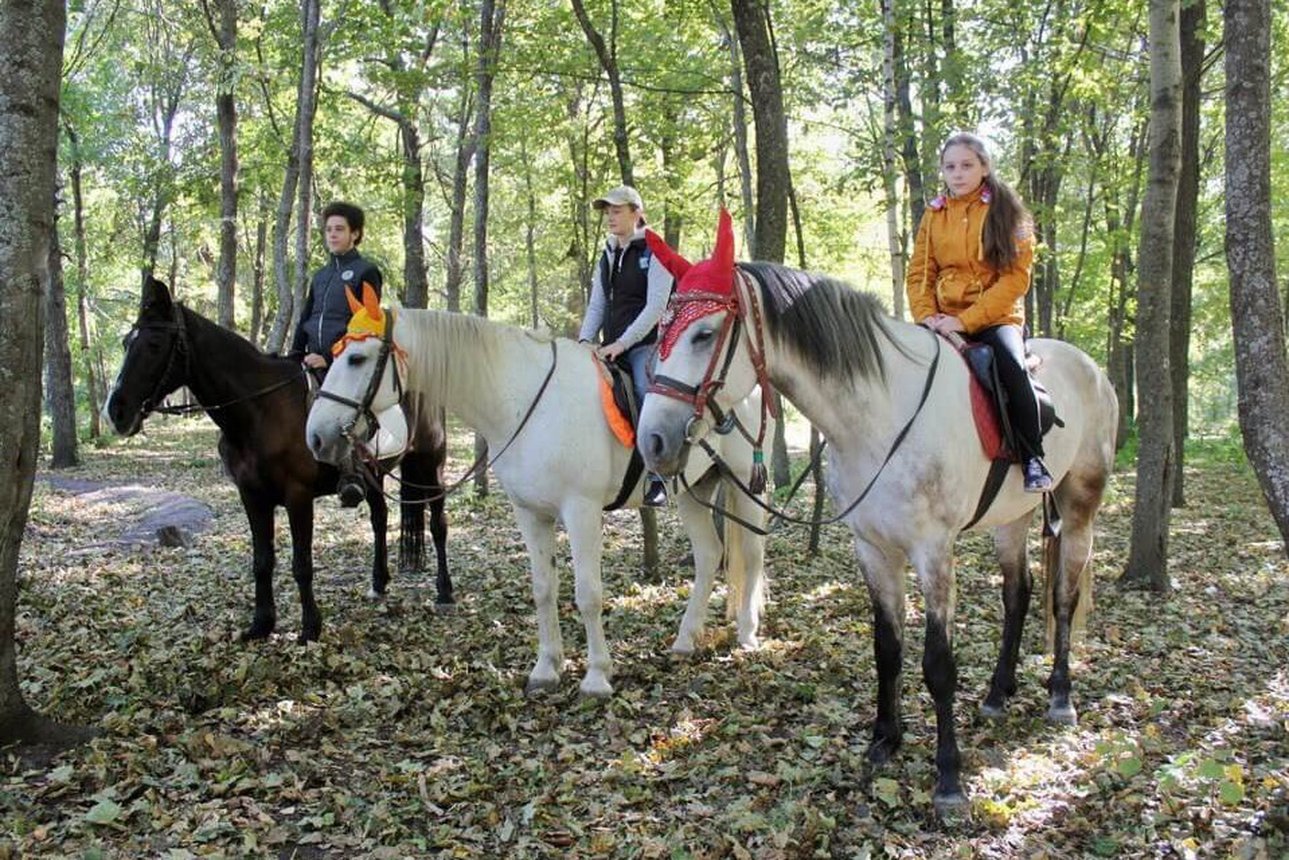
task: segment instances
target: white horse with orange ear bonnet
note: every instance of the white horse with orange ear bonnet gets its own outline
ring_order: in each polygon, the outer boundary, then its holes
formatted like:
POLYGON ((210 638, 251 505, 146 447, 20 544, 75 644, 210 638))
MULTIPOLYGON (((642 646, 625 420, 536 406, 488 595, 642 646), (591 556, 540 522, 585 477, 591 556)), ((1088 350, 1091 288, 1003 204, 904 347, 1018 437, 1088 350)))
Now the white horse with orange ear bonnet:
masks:
MULTIPOLYGON (((528 551, 538 630, 537 660, 528 677, 528 690, 556 685, 565 665, 558 610, 555 525, 564 523, 572 555, 576 601, 587 635, 586 673, 579 688, 587 695, 609 695, 613 668, 602 625, 603 510, 622 495, 625 506, 638 507, 643 497, 643 480, 625 480, 634 449, 616 437, 600 404, 601 367, 591 348, 563 338, 553 339, 477 317, 424 310, 381 311, 373 296, 363 301, 366 319, 337 346, 336 357, 308 419, 307 438, 316 457, 335 463, 369 435, 374 415, 382 415, 404 398, 447 409, 485 437, 492 457, 491 468, 511 502, 528 551)), ((706 507, 721 481, 704 457, 694 457, 685 473, 693 488, 675 499, 694 550, 695 580, 673 651, 692 652, 703 624, 718 562, 725 553, 730 593, 726 608, 736 615, 739 645, 756 646, 762 595, 763 539, 726 518, 724 548, 706 507)), ((752 445, 737 433, 717 443, 722 457, 746 474, 752 468, 752 445)), ((740 499, 734 505, 736 516, 757 526, 765 521, 762 511, 750 500, 740 499)), ((757 420, 760 401, 754 396, 732 407, 747 423, 757 420)), ((737 496, 731 484, 726 496, 737 496)))
MULTIPOLYGON (((877 713, 868 757, 883 763, 901 742, 900 698, 906 562, 912 563, 927 606, 923 676, 936 704, 938 775, 934 799, 938 810, 963 804, 953 712, 957 670, 951 646, 955 597, 952 549, 957 534, 974 521, 990 465, 973 433, 967 368, 928 330, 887 317, 876 300, 832 279, 767 263, 733 264, 733 225, 723 211, 713 258, 691 266, 655 242, 654 250, 679 280, 651 391, 641 418, 638 443, 649 468, 665 476, 673 474, 691 446, 714 427, 713 409, 727 409, 757 385, 778 387, 822 433, 830 446, 830 490, 853 533, 856 551, 872 601, 878 682, 877 713)), ((1049 681, 1049 720, 1073 723, 1068 660, 1072 624, 1090 596, 1092 525, 1112 468, 1117 405, 1109 380, 1084 353, 1064 342, 1036 338, 1029 347, 1042 363, 1036 375, 1051 393, 1062 422, 1044 440, 1048 466, 1056 482, 1052 497, 1064 520, 1059 535, 1046 540, 1044 558, 1054 610, 1054 665, 1049 681)), ((1026 555, 1027 530, 1041 497, 1023 492, 1020 471, 1014 467, 976 526, 992 528, 1004 579, 1005 622, 1001 651, 983 711, 998 715, 1016 688, 1015 670, 1031 587, 1026 555)))

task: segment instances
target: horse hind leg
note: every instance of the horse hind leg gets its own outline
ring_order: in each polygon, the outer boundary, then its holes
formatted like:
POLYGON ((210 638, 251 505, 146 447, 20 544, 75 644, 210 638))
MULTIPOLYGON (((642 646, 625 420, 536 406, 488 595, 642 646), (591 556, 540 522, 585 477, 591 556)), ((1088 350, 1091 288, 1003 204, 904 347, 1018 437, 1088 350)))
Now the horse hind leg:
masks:
POLYGON ((313 587, 312 541, 313 535, 313 497, 308 491, 297 494, 302 497, 287 502, 288 516, 292 538, 292 569, 298 592, 301 606, 301 631, 297 640, 302 644, 319 639, 322 626, 322 618, 316 602, 313 587))
POLYGON ((1014 522, 995 529, 993 535, 996 553, 1003 576, 1004 625, 1000 652, 989 690, 981 706, 981 713, 988 718, 1000 718, 1004 715, 1007 699, 1015 694, 1017 688, 1016 673, 1024 624, 1032 596, 1032 579, 1028 565, 1027 536, 1033 514, 1027 514, 1014 522))
POLYGON ((388 515, 388 505, 383 493, 368 493, 369 517, 373 535, 373 563, 371 575, 371 583, 368 598, 377 599, 385 595, 389 582, 387 533, 388 515))
POLYGON ((407 455, 401 465, 402 488, 401 493, 400 571, 420 572, 424 567, 426 505, 428 505, 430 528, 436 554, 436 610, 445 610, 455 603, 446 550, 447 530, 446 506, 442 482, 442 463, 447 451, 441 447, 437 450, 422 453, 418 451, 407 455))
POLYGON ((264 639, 271 635, 276 625, 276 615, 273 584, 275 557, 273 520, 274 512, 273 506, 262 502, 248 491, 238 488, 247 517, 252 539, 252 570, 255 586, 255 608, 251 625, 240 634, 243 641, 264 639))
POLYGON ((1062 529, 1059 537, 1044 539, 1044 569, 1049 584, 1050 644, 1053 654, 1053 668, 1048 680, 1049 702, 1047 719, 1051 722, 1073 726, 1077 721, 1077 713, 1071 701, 1071 682, 1069 668, 1069 653, 1073 636, 1082 626, 1091 604, 1093 570, 1090 564, 1093 540, 1093 524, 1105 485, 1104 476, 1081 479, 1071 474, 1058 488, 1056 499, 1062 513, 1062 529))

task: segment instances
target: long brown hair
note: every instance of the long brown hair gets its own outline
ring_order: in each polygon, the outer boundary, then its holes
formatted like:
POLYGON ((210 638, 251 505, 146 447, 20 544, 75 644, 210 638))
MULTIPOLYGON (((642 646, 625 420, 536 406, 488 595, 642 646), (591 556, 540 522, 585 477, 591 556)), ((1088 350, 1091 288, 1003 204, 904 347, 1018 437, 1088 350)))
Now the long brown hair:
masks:
POLYGON ((997 271, 1003 271, 1013 263, 1018 255, 1017 237, 1028 235, 1032 228, 1032 217, 1015 191, 997 176, 994 160, 983 140, 972 133, 961 132, 950 135, 940 150, 941 163, 947 149, 958 144, 972 150, 988 170, 984 183, 990 198, 981 241, 984 260, 997 271))

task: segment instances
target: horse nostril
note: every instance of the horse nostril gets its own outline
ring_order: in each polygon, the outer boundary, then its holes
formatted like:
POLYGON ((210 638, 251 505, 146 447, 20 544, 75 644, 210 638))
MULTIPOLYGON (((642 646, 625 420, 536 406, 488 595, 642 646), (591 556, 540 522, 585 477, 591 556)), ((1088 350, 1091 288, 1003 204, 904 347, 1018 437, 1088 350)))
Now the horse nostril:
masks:
POLYGON ((321 451, 322 445, 322 441, 320 435, 316 432, 311 434, 308 443, 311 451, 316 455, 321 451))
POLYGON ((656 458, 661 456, 665 449, 665 443, 661 434, 655 432, 649 435, 648 441, 649 453, 656 458))

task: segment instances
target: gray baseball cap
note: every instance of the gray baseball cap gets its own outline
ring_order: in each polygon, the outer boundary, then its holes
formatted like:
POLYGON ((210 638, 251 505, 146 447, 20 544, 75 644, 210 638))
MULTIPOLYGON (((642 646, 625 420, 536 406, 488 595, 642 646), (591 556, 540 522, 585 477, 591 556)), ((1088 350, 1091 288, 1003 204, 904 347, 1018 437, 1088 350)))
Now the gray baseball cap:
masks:
POLYGON ((643 209, 644 205, 640 194, 631 186, 624 185, 615 188, 592 201, 592 207, 597 210, 602 210, 611 205, 630 205, 639 210, 643 209))

